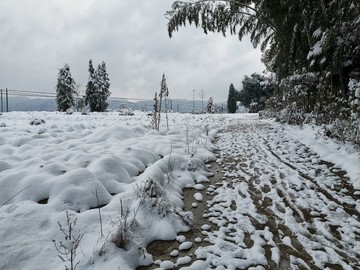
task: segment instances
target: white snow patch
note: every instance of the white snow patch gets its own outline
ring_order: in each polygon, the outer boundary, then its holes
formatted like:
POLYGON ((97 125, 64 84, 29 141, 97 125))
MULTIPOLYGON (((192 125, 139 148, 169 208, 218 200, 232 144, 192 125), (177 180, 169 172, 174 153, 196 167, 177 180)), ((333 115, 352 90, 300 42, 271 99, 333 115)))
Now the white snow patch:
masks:
POLYGON ((200 193, 195 193, 194 196, 195 200, 199 201, 199 202, 203 201, 203 195, 200 193))
POLYGON ((185 242, 183 243, 179 246, 179 250, 182 251, 187 250, 191 248, 193 244, 192 242, 185 242))

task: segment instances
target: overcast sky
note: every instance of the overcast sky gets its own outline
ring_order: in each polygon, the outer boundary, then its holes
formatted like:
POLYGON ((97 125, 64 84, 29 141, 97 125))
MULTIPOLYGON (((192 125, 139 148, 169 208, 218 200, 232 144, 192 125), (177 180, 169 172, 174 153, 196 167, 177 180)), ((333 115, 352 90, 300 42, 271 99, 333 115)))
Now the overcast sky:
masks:
POLYGON ((0 88, 54 92, 59 68, 63 67, 66 62, 69 66, 74 79, 85 87, 88 79, 88 62, 91 58, 95 66, 105 60, 111 84, 112 96, 117 97, 153 98, 154 93, 159 90, 162 74, 165 73, 171 98, 179 98, 192 99, 194 88, 198 100, 200 89, 204 90, 206 100, 211 96, 217 101, 226 101, 230 83, 234 83, 236 88, 240 87, 242 78, 255 72, 261 73, 265 69, 260 60, 261 56, 259 49, 255 50, 248 41, 239 42, 236 36, 229 36, 225 38, 219 34, 205 35, 202 30, 191 27, 182 28, 170 39, 167 32, 167 21, 163 14, 170 9, 173 0, 25 0, 0 0, 0 88))

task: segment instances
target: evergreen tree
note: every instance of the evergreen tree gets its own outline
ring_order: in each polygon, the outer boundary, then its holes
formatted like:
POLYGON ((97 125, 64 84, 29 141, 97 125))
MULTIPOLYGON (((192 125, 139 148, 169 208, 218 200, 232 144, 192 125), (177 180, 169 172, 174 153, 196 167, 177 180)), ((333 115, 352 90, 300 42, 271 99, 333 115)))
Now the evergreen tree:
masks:
POLYGON ((231 83, 230 87, 229 88, 228 98, 227 103, 227 108, 229 113, 235 113, 237 109, 237 97, 238 95, 236 90, 235 89, 233 84, 231 83))
POLYGON ((104 61, 100 64, 102 65, 99 64, 96 72, 96 86, 98 93, 99 98, 98 101, 98 106, 97 111, 103 112, 107 110, 108 105, 107 100, 111 93, 109 90, 110 86, 110 81, 108 75, 106 71, 106 65, 104 61))
POLYGON ((159 124, 158 117, 160 113, 159 108, 159 100, 157 94, 157 92, 155 92, 155 96, 153 100, 153 115, 152 122, 153 128, 159 131, 159 124))
POLYGON ((167 104, 167 99, 169 95, 169 91, 167 86, 165 74, 162 74, 162 79, 160 84, 161 88, 160 87, 159 97, 155 91, 154 105, 153 103, 154 110, 153 121, 154 130, 155 129, 159 131, 160 126, 162 103, 163 98, 164 98, 165 106, 166 122, 167 130, 169 130, 168 120, 168 116, 167 109, 168 111, 167 104))
MULTIPOLYGON (((158 121, 158 129, 160 125, 160 120, 162 105, 162 100, 164 96, 165 105, 165 108, 166 118, 168 117, 167 114, 167 98, 169 94, 168 88, 167 86, 165 74, 162 75, 161 85, 160 83, 161 88, 159 94, 159 104, 158 121)), ((167 123, 167 129, 169 129, 168 126, 168 120, 167 123)))
POLYGON ((97 95, 97 91, 95 83, 95 71, 92 62, 91 58, 89 61, 89 69, 88 67, 89 75, 88 82, 86 86, 86 88, 85 105, 89 105, 90 109, 90 111, 96 111, 97 105, 97 99, 98 99, 97 95))
POLYGON ((99 64, 96 71, 95 71, 91 60, 89 60, 89 77, 86 89, 86 94, 85 101, 86 105, 89 105, 91 111, 102 112, 106 110, 108 106, 107 100, 110 95, 111 94, 109 90, 110 84, 107 72, 106 71, 106 65, 103 61, 101 65, 99 64))
POLYGON ((165 74, 163 74, 161 85, 161 89, 163 93, 164 97, 165 106, 165 110, 166 122, 167 130, 169 130, 168 115, 168 102, 169 92, 166 81, 165 74))
POLYGON ((320 0, 298 1, 264 1, 260 0, 228 1, 216 0, 188 1, 174 1, 171 10, 165 13, 169 20, 168 25, 169 37, 182 26, 192 24, 203 29, 205 33, 212 32, 228 33, 236 35, 241 39, 248 35, 254 47, 260 46, 263 53, 263 61, 269 71, 275 73, 277 86, 274 99, 270 103, 275 105, 277 110, 281 110, 289 106, 296 106, 297 110, 306 113, 313 113, 322 116, 326 115, 330 116, 327 122, 332 121, 339 117, 349 118, 351 114, 349 101, 351 97, 348 86, 351 79, 360 80, 360 48, 358 44, 360 37, 360 2, 355 0, 329 1, 320 0))
POLYGON ((74 104, 74 100, 75 88, 76 88, 75 83, 71 75, 70 68, 66 63, 65 66, 59 70, 58 78, 56 88, 56 97, 57 109, 60 111, 66 111, 71 108, 74 104))
POLYGON ((247 108, 251 113, 255 113, 265 109, 266 102, 273 94, 274 89, 275 85, 267 78, 261 75, 255 73, 250 76, 252 77, 245 76, 242 82, 242 89, 239 94, 238 97, 243 106, 247 108))
POLYGON ((207 113, 215 113, 215 108, 214 104, 213 97, 210 97, 207 104, 207 113))

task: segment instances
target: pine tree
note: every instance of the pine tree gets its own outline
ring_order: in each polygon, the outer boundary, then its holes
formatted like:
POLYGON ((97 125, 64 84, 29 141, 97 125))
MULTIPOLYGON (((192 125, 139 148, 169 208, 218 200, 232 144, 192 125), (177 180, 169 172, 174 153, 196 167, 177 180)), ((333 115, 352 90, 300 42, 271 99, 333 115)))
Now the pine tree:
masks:
POLYGON ((101 65, 99 64, 97 69, 96 76, 96 86, 98 93, 98 110, 96 111, 105 112, 108 106, 107 100, 111 93, 109 90, 110 86, 110 81, 108 77, 108 75, 106 71, 106 65, 104 61, 103 61, 101 65))
POLYGON ((213 97, 210 97, 207 104, 207 113, 214 113, 215 111, 213 97))
POLYGON ((159 132, 161 116, 161 111, 162 101, 164 97, 165 106, 166 120, 167 130, 169 130, 167 109, 167 99, 169 95, 168 87, 167 86, 165 74, 163 74, 160 86, 161 86, 159 94, 159 96, 158 96, 156 91, 155 94, 153 106, 154 107, 153 122, 154 129, 158 130, 159 132))
POLYGON ((269 81, 269 79, 261 75, 255 73, 250 76, 252 77, 245 76, 242 82, 242 89, 239 94, 238 98, 242 105, 248 109, 250 113, 256 113, 260 111, 265 109, 265 104, 268 99, 273 95, 274 89, 275 86, 273 82, 269 81))
POLYGON ((167 98, 169 94, 168 88, 167 86, 165 74, 163 74, 162 76, 161 85, 160 83, 161 87, 159 94, 159 104, 158 121, 158 129, 160 126, 160 121, 162 101, 162 100, 164 96, 165 106, 166 115, 167 125, 167 129, 170 129, 168 128, 167 103, 167 98))
POLYGON ((56 97, 57 109, 60 111, 66 111, 71 108, 74 104, 74 97, 76 86, 75 87, 75 82, 72 77, 71 75, 70 68, 66 63, 65 66, 59 70, 58 79, 56 89, 56 97))
POLYGON ((237 91, 235 89, 233 84, 231 82, 230 88, 229 86, 229 91, 227 103, 227 108, 229 113, 235 113, 237 109, 237 103, 236 105, 237 99, 237 95, 238 97, 237 91))
POLYGON ((85 101, 86 105, 89 105, 91 111, 103 112, 107 109, 108 105, 107 100, 111 93, 109 90, 110 86, 108 75, 106 71, 106 65, 104 60, 101 65, 99 64, 96 71, 95 71, 91 60, 89 60, 89 77, 86 89, 86 96, 85 101))
POLYGON ((153 101, 153 115, 152 122, 153 128, 159 131, 159 125, 158 127, 159 123, 158 121, 159 109, 159 100, 157 94, 157 92, 155 92, 155 95, 153 101))
POLYGON ((89 75, 88 82, 86 86, 86 89, 85 104, 90 106, 90 111, 96 111, 97 105, 97 93, 95 83, 95 71, 92 62, 91 58, 89 61, 89 69, 88 67, 89 75))

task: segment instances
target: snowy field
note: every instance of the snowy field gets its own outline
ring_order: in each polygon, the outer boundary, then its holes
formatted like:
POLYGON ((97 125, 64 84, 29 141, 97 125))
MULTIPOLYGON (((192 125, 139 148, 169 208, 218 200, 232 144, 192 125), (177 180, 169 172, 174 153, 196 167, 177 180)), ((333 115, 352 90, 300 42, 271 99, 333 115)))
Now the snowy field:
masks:
MULTIPOLYGON (((146 250, 146 246, 154 240, 179 240, 182 251, 190 248, 195 240, 182 238, 177 235, 189 230, 194 220, 192 213, 183 210, 183 189, 191 187, 197 188, 211 179, 212 173, 204 163, 215 161, 221 166, 224 177, 221 182, 204 191, 213 195, 207 214, 210 223, 204 225, 204 240, 210 245, 198 248, 192 256, 183 256, 171 261, 157 262, 162 269, 182 268, 187 269, 263 269, 267 267, 301 269, 324 269, 333 265, 343 267, 337 269, 357 269, 360 258, 360 224, 359 220, 360 202, 360 161, 358 153, 350 146, 336 144, 321 137, 317 129, 307 126, 303 128, 284 126, 269 120, 260 120, 253 114, 194 115, 173 113, 169 115, 169 131, 166 127, 163 114, 160 132, 152 129, 150 115, 136 111, 134 116, 120 116, 117 112, 96 113, 88 115, 40 112, 14 112, 0 115, 0 269, 62 269, 66 267, 80 269, 134 269, 141 265, 151 265, 155 259, 146 250), (215 223, 220 230, 210 230, 215 223), (274 215, 274 220, 269 220, 269 214, 274 215)), ((193 202, 201 201, 202 194, 198 193, 193 202)))

